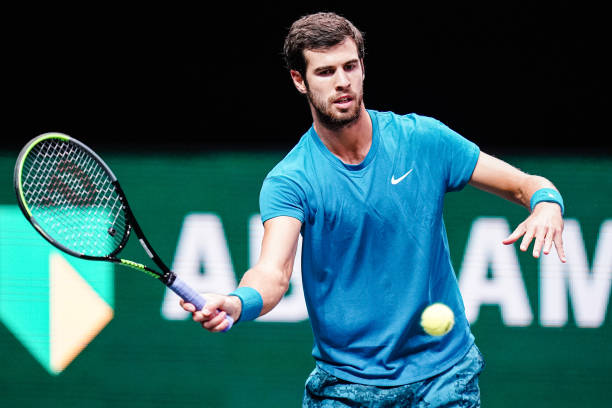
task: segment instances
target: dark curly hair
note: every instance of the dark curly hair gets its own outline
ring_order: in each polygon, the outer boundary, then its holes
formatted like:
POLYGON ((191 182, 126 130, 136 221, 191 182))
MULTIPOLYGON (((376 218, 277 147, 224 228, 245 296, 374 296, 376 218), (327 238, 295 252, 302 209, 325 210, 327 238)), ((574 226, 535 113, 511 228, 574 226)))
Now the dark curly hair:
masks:
POLYGON ((359 58, 363 58, 365 53, 364 38, 364 34, 359 30, 347 19, 337 14, 329 12, 320 12, 302 17, 293 23, 285 39, 283 50, 284 57, 286 65, 289 70, 295 70, 305 77, 306 63, 303 51, 325 49, 332 47, 342 42, 348 37, 353 39, 357 46, 359 58))

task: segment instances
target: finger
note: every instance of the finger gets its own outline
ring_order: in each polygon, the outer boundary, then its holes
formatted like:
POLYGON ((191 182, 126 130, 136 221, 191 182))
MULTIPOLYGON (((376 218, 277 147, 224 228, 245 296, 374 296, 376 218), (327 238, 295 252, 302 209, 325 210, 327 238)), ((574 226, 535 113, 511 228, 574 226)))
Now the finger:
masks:
POLYGON ((228 320, 226 319, 224 319, 220 324, 211 330, 211 332, 223 332, 229 329, 230 324, 228 320))
POLYGON ((536 230, 534 243, 532 255, 535 258, 539 258, 540 254, 541 254, 543 245, 544 245, 545 239, 546 229, 544 228, 537 228, 536 230))
POLYGON ((193 321, 202 323, 203 324, 210 321, 217 316, 220 312, 221 311, 209 311, 208 309, 204 308, 200 311, 197 311, 193 313, 192 314, 193 321))
POLYGON ((195 312, 196 310, 195 306, 193 304, 186 302, 182 299, 180 299, 179 303, 185 311, 191 312, 195 312))
POLYGON ((503 244, 508 245, 512 244, 518 240, 525 233, 525 229, 524 224, 521 223, 513 232, 512 234, 508 236, 505 240, 502 241, 503 244))
MULTIPOLYGON (((193 320, 197 322, 205 323, 210 321, 216 317, 221 312, 219 309, 215 309, 209 308, 209 304, 206 304, 201 310, 193 313, 193 320)), ((210 306, 214 306, 211 301, 210 306)))
POLYGON ((553 241, 559 258, 561 262, 565 263, 567 260, 564 250, 563 242, 562 238, 562 234, 560 232, 555 235, 555 236, 553 241))
POLYGON ((216 296, 211 298, 207 298, 204 306, 201 310, 206 316, 210 316, 216 313, 218 309, 219 310, 223 308, 222 307, 225 301, 225 298, 221 296, 216 296))
POLYGON ((208 317, 203 314, 202 311, 196 311, 192 313, 192 320, 196 322, 200 322, 200 323, 204 322, 208 320, 208 317))
POLYGON ((521 242, 520 249, 521 251, 525 252, 528 248, 532 241, 535 233, 535 229, 527 229, 525 233, 521 242))
POLYGON ((226 317, 226 313, 222 311, 218 313, 208 321, 202 323, 202 326, 206 329, 211 331, 215 331, 218 327, 220 325, 224 322, 226 317))
POLYGON ((550 252, 552 247, 554 235, 554 231, 551 229, 549 229, 546 234, 544 241, 543 253, 547 256, 550 252))

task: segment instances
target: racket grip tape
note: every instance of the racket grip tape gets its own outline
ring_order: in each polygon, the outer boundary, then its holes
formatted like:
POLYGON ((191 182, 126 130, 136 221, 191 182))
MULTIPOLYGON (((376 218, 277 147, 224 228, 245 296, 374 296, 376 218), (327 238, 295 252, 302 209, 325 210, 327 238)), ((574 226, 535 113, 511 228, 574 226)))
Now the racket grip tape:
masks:
MULTIPOLYGON (((168 287, 184 300, 186 302, 193 304, 198 311, 202 309, 206 303, 204 297, 197 292, 183 280, 177 276, 174 280, 168 287)), ((223 331, 225 332, 229 330, 233 325, 234 321, 232 317, 226 314, 226 319, 229 324, 228 327, 223 331)))

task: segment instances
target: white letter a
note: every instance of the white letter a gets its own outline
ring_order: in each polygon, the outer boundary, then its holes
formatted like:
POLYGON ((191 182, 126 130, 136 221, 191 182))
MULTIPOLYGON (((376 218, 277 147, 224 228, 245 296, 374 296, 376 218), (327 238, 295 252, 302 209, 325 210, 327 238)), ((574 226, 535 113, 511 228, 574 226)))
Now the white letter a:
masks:
POLYGON ((475 220, 472 226, 468 243, 461 268, 459 283, 463 298, 468 320, 472 323, 478 318, 479 311, 481 304, 499 304, 503 321, 507 326, 527 326, 532 322, 533 317, 524 285, 516 253, 513 246, 506 246, 501 243, 510 233, 507 221, 502 218, 489 218, 483 217, 475 220), (493 278, 488 278, 489 267, 493 278))
MULTIPOLYGON (((185 216, 175 255, 172 270, 195 289, 200 292, 212 292, 226 294, 232 291, 236 286, 236 280, 222 224, 218 216, 208 213, 196 213, 185 216)), ((170 320, 180 320, 186 318, 190 315, 179 306, 179 297, 171 290, 166 288, 162 311, 162 316, 170 320)))

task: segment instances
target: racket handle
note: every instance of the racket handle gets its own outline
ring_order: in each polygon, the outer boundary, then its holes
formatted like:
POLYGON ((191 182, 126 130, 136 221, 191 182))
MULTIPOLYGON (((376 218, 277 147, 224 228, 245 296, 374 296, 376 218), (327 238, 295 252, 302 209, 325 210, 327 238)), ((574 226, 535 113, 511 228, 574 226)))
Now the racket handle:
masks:
MULTIPOLYGON (((198 311, 202 309, 206 303, 206 301, 203 297, 184 281, 177 276, 176 276, 175 280, 168 287, 172 290, 178 295, 186 302, 193 304, 198 311)), ((229 330, 233 325, 234 321, 232 317, 226 314, 226 319, 229 324, 227 328, 223 331, 225 332, 229 330)))

